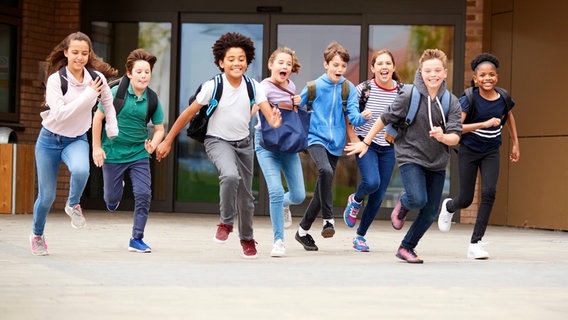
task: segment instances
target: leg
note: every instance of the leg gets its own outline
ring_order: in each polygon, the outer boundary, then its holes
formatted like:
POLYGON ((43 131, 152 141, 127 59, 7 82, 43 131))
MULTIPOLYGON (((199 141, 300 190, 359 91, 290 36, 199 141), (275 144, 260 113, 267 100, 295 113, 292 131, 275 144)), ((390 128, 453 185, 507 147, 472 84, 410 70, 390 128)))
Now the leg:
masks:
POLYGON ((108 205, 117 205, 121 201, 124 189, 123 183, 124 179, 125 172, 128 168, 128 164, 105 163, 102 167, 104 195, 103 195, 105 203, 108 205))
POLYGON ((68 202, 71 207, 79 203, 89 177, 89 165, 90 161, 89 156, 89 144, 85 134, 74 139, 62 137, 62 141, 64 146, 62 152, 62 160, 67 166, 71 174, 69 195, 68 202))
POLYGON ((446 209, 450 212, 454 212, 460 209, 469 207, 472 203, 475 191, 475 185, 477 177, 477 173, 480 165, 480 162, 478 153, 464 146, 461 146, 458 159, 459 167, 459 195, 452 200, 447 202, 446 209))
POLYGON ((134 201, 134 219, 132 233, 132 238, 137 239, 142 239, 144 236, 144 231, 147 221, 150 209, 151 201, 151 175, 150 171, 149 158, 143 158, 129 164, 129 175, 131 179, 133 189, 134 201))
POLYGON ((254 197, 252 194, 252 184, 254 160, 254 152, 251 139, 247 137, 247 138, 236 144, 235 151, 237 159, 237 167, 240 178, 240 183, 238 184, 236 196, 236 201, 239 223, 239 236, 241 240, 249 241, 254 239, 253 229, 254 207, 254 197))
POLYGON ((496 195, 496 189, 500 168, 500 160, 499 149, 496 150, 487 154, 481 162, 480 170, 481 174, 481 200, 477 216, 475 225, 471 239, 471 243, 476 243, 481 240, 485 233, 496 195))

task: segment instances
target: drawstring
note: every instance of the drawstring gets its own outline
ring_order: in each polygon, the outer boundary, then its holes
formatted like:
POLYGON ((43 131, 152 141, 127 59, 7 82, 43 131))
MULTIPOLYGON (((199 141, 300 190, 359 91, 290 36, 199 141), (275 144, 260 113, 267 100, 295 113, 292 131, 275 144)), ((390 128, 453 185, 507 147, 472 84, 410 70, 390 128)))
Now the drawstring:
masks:
MULTIPOLYGON (((428 96, 428 112, 430 128, 432 131, 434 128, 432 118, 432 112, 431 99, 429 95, 428 96)), ((442 121, 445 129, 446 123, 445 115, 443 109, 443 108, 438 97, 436 96, 435 98, 442 116, 442 121)))

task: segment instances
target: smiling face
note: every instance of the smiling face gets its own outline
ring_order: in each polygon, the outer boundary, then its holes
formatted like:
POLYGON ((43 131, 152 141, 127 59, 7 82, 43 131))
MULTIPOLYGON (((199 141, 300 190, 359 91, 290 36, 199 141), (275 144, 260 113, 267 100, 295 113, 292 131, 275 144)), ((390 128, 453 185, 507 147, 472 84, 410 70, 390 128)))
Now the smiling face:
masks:
POLYGON ((142 60, 137 60, 134 64, 131 72, 127 71, 127 76, 130 78, 132 87, 135 92, 143 92, 149 84, 150 80, 151 80, 152 72, 150 64, 146 61, 142 60))
POLYGON ((88 41, 76 40, 70 40, 68 48, 63 52, 68 61, 67 65, 69 69, 72 73, 81 72, 87 63, 89 59, 90 47, 88 41))
POLYGON ((480 90, 488 92, 493 91, 498 81, 498 74, 494 64, 489 62, 486 62, 479 64, 475 70, 473 77, 474 82, 476 86, 478 86, 480 90))
POLYGON ((424 82, 429 91, 432 90, 437 90, 441 87, 442 83, 447 77, 447 70, 444 66, 443 62, 439 59, 436 58, 423 61, 420 70, 421 75, 424 82))
POLYGON ((327 71, 327 74, 330 79, 333 83, 338 83, 347 70, 347 62, 344 61, 339 55, 335 55, 329 62, 324 62, 324 67, 327 71))
POLYGON ((388 88, 392 87, 392 81, 393 73, 395 70, 395 66, 390 55, 386 53, 384 53, 377 56, 375 61, 371 68, 377 82, 380 86, 384 88, 388 88))
POLYGON ((219 65, 223 70, 227 77, 227 78, 236 80, 242 78, 243 74, 246 72, 248 64, 245 52, 242 48, 238 47, 232 47, 227 50, 223 59, 219 61, 219 65))
POLYGON ((286 82, 290 76, 292 72, 293 64, 292 56, 287 53, 282 52, 277 54, 274 60, 268 63, 268 67, 271 72, 271 81, 277 84, 281 84, 286 82))

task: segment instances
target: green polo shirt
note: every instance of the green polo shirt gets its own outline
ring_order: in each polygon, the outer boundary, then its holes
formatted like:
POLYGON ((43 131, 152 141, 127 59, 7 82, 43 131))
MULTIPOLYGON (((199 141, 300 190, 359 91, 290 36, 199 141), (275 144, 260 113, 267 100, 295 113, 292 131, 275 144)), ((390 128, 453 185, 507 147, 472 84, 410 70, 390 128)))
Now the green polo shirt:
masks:
MULTIPOLYGON (((146 158, 150 156, 145 149, 145 142, 149 137, 146 121, 146 116, 148 107, 147 90, 145 90, 141 97, 137 97, 133 91, 131 85, 129 85, 124 104, 120 112, 117 116, 119 134, 111 140, 107 137, 106 132, 103 132, 102 139, 102 147, 106 154, 105 163, 127 163, 146 158)), ((159 98, 157 108, 151 119, 153 124, 163 124, 164 118, 164 113, 159 98)), ((119 85, 110 88, 114 98, 119 85)), ((99 102, 98 109, 104 113, 102 106, 99 102)))

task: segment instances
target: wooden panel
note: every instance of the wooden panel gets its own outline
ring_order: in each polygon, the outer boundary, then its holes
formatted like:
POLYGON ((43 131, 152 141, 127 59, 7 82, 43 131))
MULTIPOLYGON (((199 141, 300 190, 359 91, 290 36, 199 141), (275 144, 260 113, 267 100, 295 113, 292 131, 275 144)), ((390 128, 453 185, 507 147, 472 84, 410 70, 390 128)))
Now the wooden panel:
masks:
POLYGON ((29 214, 33 213, 33 206, 35 198, 35 146, 28 144, 17 144, 17 161, 16 168, 17 172, 16 191, 16 203, 15 212, 21 214, 29 214))
POLYGON ((12 144, 0 144, 0 213, 11 213, 12 209, 12 178, 13 156, 13 148, 12 144))
POLYGON ((510 166, 509 177, 509 208, 507 224, 513 226, 529 227, 560 230, 568 230, 568 171, 565 160, 568 156, 568 137, 554 137, 550 138, 528 138, 520 139, 521 153, 521 160, 514 165, 510 166))

